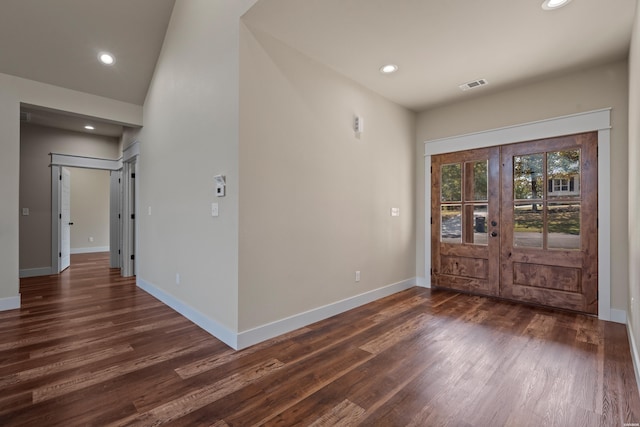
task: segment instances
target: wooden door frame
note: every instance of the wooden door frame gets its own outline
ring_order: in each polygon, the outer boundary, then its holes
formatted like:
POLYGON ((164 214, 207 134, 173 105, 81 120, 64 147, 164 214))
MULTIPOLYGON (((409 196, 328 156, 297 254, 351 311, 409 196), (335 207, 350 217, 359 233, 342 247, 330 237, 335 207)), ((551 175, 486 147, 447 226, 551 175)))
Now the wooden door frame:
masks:
POLYGON ((611 265, 610 261, 611 247, 610 227, 611 213, 611 175, 610 154, 611 108, 587 112, 474 133, 426 141, 425 148, 425 270, 423 283, 425 287, 431 287, 430 271, 431 267, 431 229, 430 225, 431 209, 431 156, 440 154, 508 144, 566 135, 598 131, 598 191, 599 195, 598 210, 599 225, 598 234, 598 270, 599 274, 598 285, 599 298, 598 303, 598 319, 625 323, 624 314, 619 310, 611 310, 611 265))

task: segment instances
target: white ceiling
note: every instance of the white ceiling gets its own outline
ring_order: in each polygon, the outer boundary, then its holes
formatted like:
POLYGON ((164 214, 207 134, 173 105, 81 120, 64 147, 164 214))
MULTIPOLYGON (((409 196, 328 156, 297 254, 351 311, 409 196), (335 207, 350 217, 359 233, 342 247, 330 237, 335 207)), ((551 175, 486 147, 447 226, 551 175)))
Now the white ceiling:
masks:
POLYGON ((242 17, 249 28, 267 33, 294 48, 393 101, 416 111, 468 97, 484 94, 534 80, 628 57, 636 0, 574 0, 561 9, 546 12, 541 8, 542 0, 261 0, 242 17), (489 85, 463 93, 458 86, 466 82, 483 78, 489 85), (387 63, 397 64, 400 70, 392 75, 381 75, 378 68, 387 63))
MULTIPOLYGON (((489 93, 526 82, 627 57, 636 0, 573 0, 564 8, 551 12, 542 11, 540 0, 260 0, 242 18, 252 30, 265 32, 353 80, 393 101, 416 111, 465 98, 489 93), (480 78, 486 79, 490 85, 464 93, 458 88, 460 84, 480 78), (401 69, 394 75, 381 75, 378 68, 389 61, 397 64, 401 69)), ((144 101, 173 8, 174 0, 0 0, 0 72, 141 105, 144 101), (108 68, 96 62, 100 50, 111 51, 116 57, 116 64, 108 68)))
POLYGON ((175 0, 0 0, 0 72, 139 105, 143 104, 164 38, 175 0), (99 51, 110 51, 116 58, 116 63, 108 68, 97 61, 99 51))

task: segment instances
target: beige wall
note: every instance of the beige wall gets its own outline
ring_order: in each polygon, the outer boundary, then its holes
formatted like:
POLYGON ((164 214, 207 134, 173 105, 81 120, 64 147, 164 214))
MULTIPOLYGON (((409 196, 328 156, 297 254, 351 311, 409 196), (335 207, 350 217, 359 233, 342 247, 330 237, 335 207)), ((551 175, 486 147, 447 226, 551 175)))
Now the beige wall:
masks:
POLYGON ((140 188, 139 209, 138 281, 151 285, 185 304, 229 331, 237 331, 238 308, 237 295, 238 269, 238 202, 239 180, 238 154, 239 132, 239 18, 256 0, 233 1, 219 0, 178 0, 174 7, 162 50, 144 106, 144 126, 139 136, 141 140, 137 179, 140 188), (218 199, 214 193, 214 177, 217 173, 227 177, 227 195, 218 199), (219 203, 219 217, 211 217, 211 202, 219 203), (180 284, 176 284, 176 274, 180 274, 180 284))
MULTIPOLYGON (((23 123, 20 127, 20 209, 29 208, 30 216, 20 216, 20 269, 51 267, 51 186, 50 153, 66 154, 102 158, 115 159, 119 158, 117 138, 99 136, 23 123)), ((75 191, 82 191, 90 183, 81 176, 91 176, 79 169, 72 171, 72 218, 74 222, 72 229, 72 248, 83 248, 93 246, 108 246, 108 172, 106 172, 106 185, 103 181, 95 190, 100 191, 100 195, 85 191, 91 195, 91 206, 84 210, 79 203, 87 196, 75 191), (89 244, 87 235, 85 239, 86 245, 78 240, 85 232, 94 234, 99 241, 89 244), (104 223, 101 219, 102 227, 98 231, 96 221, 106 215, 106 234, 104 228, 104 223)))
POLYGON ((391 284, 415 278, 414 166, 415 114, 386 100, 268 36, 242 28, 241 35, 240 127, 239 314, 239 330, 243 331, 391 284), (358 137, 353 130, 354 113, 363 117, 364 132, 358 137), (400 217, 390 217, 391 207, 400 208, 400 217), (355 283, 355 270, 361 271, 361 282, 355 283))
POLYGON ((629 167, 629 232, 629 283, 628 322, 634 335, 635 343, 640 343, 640 7, 637 7, 630 51, 629 66, 629 157, 628 161, 629 167))
POLYGON ((491 95, 475 97, 470 100, 425 111, 418 116, 417 131, 417 147, 419 155, 416 159, 418 169, 417 180, 418 186, 416 196, 418 207, 417 274, 424 277, 424 158, 424 142, 439 138, 469 133, 604 108, 612 107, 611 154, 611 198, 612 208, 611 240, 611 266, 612 308, 626 310, 628 295, 627 285, 628 281, 627 221, 628 213, 628 143, 628 70, 626 60, 548 79, 491 95))
POLYGON ((250 0, 230 6, 228 2, 180 0, 175 5, 160 59, 145 103, 138 176, 140 188, 139 215, 138 281, 204 317, 235 333, 390 284, 415 277, 415 214, 414 195, 415 115, 391 103, 273 41, 257 39, 238 22, 241 15, 254 1, 250 0), (213 176, 226 175, 228 192, 224 198, 215 198, 213 176), (351 129, 354 112, 364 116, 366 131, 358 139, 351 129), (219 217, 211 217, 211 202, 219 203, 219 217), (401 217, 391 218, 389 208, 400 207, 401 217), (354 271, 361 270, 362 282, 354 283, 354 271))
POLYGON ((0 130, 0 147, 2 151, 0 158, 0 213, 0 309, 6 302, 11 306, 19 294, 19 198, 20 132, 19 111, 21 102, 110 120, 121 123, 138 126, 142 125, 142 108, 138 106, 11 76, 0 73, 0 130))
POLYGON ((123 127, 123 133, 119 140, 119 152, 122 153, 124 149, 128 148, 131 144, 139 140, 139 135, 141 131, 141 128, 123 127))
POLYGON ((15 300, 19 295, 19 176, 20 152, 19 137, 20 133, 19 120, 19 96, 8 88, 11 80, 0 74, 0 123, 0 148, 2 152, 0 159, 0 208, 0 302, 9 307, 15 307, 15 300))
MULTIPOLYGON (((106 170, 71 168, 71 220, 74 224, 71 228, 71 253, 96 252, 108 250, 110 244, 109 240, 110 216, 110 172, 106 170)), ((113 143, 117 148, 117 140, 113 143)))

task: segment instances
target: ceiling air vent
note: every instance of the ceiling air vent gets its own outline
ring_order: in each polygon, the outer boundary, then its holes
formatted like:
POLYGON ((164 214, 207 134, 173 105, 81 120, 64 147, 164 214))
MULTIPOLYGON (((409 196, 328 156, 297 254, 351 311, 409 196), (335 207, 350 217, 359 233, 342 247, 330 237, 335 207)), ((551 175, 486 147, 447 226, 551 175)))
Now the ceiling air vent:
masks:
POLYGON ((464 91, 480 87, 488 84, 488 82, 484 79, 479 79, 477 80, 465 83, 459 86, 460 89, 464 91))
POLYGON ((23 122, 27 122, 31 120, 31 113, 29 112, 22 112, 21 110, 20 115, 20 121, 23 122))

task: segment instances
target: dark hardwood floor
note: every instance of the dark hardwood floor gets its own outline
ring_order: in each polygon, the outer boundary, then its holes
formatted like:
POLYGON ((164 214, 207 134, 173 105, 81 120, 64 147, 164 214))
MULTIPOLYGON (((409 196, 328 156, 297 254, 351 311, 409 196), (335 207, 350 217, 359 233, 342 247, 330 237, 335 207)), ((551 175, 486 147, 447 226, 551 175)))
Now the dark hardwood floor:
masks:
POLYGON ((134 280, 121 278, 117 270, 109 270, 107 254, 74 255, 71 267, 61 275, 21 280, 22 309, 0 313, 0 426, 114 425, 245 426, 257 425, 346 426, 621 426, 640 422, 640 404, 625 327, 590 317, 449 292, 413 288, 239 352, 235 352, 135 286, 134 280))

